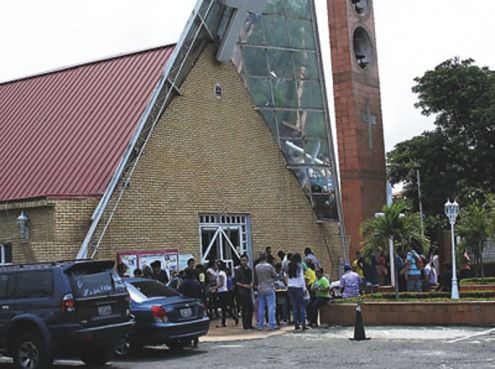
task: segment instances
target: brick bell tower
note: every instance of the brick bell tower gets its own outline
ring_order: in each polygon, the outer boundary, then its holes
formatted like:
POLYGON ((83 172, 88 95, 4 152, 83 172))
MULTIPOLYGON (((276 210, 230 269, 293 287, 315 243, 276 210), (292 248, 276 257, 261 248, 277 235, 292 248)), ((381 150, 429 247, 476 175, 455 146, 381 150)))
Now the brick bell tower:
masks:
POLYGON ((384 144, 379 80, 373 8, 373 0, 327 0, 328 5, 333 77, 334 96, 343 210, 350 260, 355 259, 355 252, 362 246, 359 231, 360 224, 382 208, 386 201, 386 180, 384 144))

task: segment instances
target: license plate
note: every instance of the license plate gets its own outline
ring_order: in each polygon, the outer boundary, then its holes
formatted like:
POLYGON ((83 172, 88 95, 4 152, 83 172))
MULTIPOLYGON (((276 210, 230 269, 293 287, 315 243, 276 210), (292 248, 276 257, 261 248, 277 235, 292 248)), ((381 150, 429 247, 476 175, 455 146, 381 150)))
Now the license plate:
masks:
POLYGON ((112 310, 110 305, 106 305, 104 306, 99 306, 98 309, 98 314, 102 316, 109 315, 112 313, 112 310))
POLYGON ((189 318, 193 315, 192 313, 192 309, 190 308, 185 308, 180 310, 180 314, 182 318, 189 318))

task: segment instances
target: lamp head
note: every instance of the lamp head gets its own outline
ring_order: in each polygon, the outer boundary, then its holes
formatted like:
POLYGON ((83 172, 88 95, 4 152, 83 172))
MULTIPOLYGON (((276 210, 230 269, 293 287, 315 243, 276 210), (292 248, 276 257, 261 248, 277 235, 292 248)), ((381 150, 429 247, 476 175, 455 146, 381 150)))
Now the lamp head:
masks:
POLYGON ((452 202, 451 203, 449 198, 444 206, 444 211, 446 216, 448 217, 451 224, 454 224, 456 220, 457 216, 459 212, 459 205, 456 201, 452 202))
POLYGON ((21 213, 18 217, 16 222, 18 227, 19 234, 21 238, 22 239, 27 240, 29 237, 29 232, 28 223, 29 219, 26 214, 22 210, 21 213))

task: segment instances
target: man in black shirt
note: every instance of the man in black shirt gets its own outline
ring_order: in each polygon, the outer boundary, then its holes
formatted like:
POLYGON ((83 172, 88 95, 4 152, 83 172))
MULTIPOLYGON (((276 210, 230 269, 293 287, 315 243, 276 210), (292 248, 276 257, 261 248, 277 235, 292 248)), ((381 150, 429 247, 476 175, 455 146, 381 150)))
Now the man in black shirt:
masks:
POLYGON ((164 284, 168 284, 169 280, 167 273, 163 270, 161 268, 161 262, 160 260, 156 260, 150 264, 153 272, 152 278, 161 282, 164 284))
POLYGON ((180 285, 178 289, 179 292, 188 297, 196 298, 198 299, 202 299, 202 291, 201 286, 199 282, 196 278, 195 270, 187 267, 184 271, 184 279, 180 285))
POLYGON ((252 297, 253 277, 252 271, 248 265, 248 256, 245 254, 243 254, 240 259, 241 266, 236 267, 235 272, 235 278, 234 280, 237 293, 237 296, 241 311, 243 326, 245 330, 249 329, 253 329, 252 323, 253 309, 252 297))

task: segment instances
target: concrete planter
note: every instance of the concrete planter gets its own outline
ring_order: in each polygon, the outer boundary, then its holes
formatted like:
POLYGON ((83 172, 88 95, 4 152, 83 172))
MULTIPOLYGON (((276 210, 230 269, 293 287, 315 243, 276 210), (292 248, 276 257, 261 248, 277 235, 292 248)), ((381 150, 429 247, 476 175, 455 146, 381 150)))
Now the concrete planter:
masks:
MULTIPOLYGON (((495 326, 495 301, 486 302, 482 301, 468 302, 453 302, 367 302, 362 304, 362 310, 364 325, 457 325, 480 326, 495 326)), ((321 308, 320 313, 320 320, 321 324, 349 326, 354 325, 356 304, 332 303, 321 308)))

